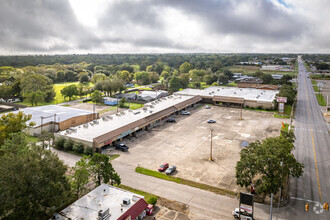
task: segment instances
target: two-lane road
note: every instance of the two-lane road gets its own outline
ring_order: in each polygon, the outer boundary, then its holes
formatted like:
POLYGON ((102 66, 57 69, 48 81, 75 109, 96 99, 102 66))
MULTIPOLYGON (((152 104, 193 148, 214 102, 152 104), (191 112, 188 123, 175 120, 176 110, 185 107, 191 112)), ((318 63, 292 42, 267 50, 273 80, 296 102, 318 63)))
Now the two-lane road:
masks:
POLYGON ((304 164, 304 175, 298 179, 291 177, 290 186, 290 195, 291 197, 290 204, 286 207, 281 208, 280 216, 287 219, 330 219, 330 213, 322 209, 323 202, 330 202, 330 141, 328 127, 323 117, 315 95, 311 81, 300 57, 298 57, 299 69, 297 106, 295 115, 295 131, 296 137, 294 154, 298 161, 304 164), (305 213, 305 204, 309 202, 309 211, 305 213))

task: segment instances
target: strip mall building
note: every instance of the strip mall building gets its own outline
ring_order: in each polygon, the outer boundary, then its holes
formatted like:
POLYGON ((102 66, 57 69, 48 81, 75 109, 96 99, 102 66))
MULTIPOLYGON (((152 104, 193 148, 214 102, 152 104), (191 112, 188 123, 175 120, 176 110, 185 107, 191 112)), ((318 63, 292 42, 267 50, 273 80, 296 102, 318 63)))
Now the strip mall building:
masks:
POLYGON ((103 117, 97 120, 74 127, 68 129, 55 134, 56 137, 70 138, 77 142, 80 142, 91 147, 98 152, 104 146, 115 143, 123 138, 127 136, 136 136, 136 133, 142 130, 148 130, 170 117, 177 114, 181 111, 193 106, 199 102, 210 103, 215 105, 243 107, 243 106, 259 108, 274 108, 274 100, 278 91, 276 90, 263 90, 247 88, 227 87, 210 87, 204 90, 190 89, 182 90, 170 96, 162 98, 152 102, 145 104, 143 108, 136 110, 127 110, 116 114, 103 117))

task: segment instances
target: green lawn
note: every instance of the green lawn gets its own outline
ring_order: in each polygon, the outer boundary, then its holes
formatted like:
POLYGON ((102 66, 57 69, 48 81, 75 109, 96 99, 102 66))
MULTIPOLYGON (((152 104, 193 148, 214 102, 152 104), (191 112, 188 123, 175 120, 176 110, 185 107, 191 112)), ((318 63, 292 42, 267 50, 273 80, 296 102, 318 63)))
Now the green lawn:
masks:
MULTIPOLYGON (((58 83, 54 84, 54 90, 56 93, 56 95, 53 101, 49 102, 46 102, 38 103, 38 106, 47 105, 58 104, 66 102, 70 101, 69 100, 69 98, 64 99, 64 98, 61 93, 61 90, 65 87, 71 85, 77 85, 80 83, 78 82, 65 82, 61 83, 58 83)), ((27 105, 28 106, 32 106, 31 103, 24 101, 22 102, 18 102, 17 104, 27 105)), ((91 83, 85 83, 84 86, 89 86, 94 85, 91 83)), ((81 98, 78 96, 74 97, 71 99, 74 100, 81 98)))
POLYGON ((319 92, 320 91, 318 87, 319 86, 313 86, 313 88, 315 92, 319 92))
POLYGON ((312 83, 313 84, 317 84, 317 83, 313 78, 312 83))
POLYGON ((320 106, 326 106, 326 101, 323 95, 321 94, 316 94, 317 99, 320 106))
POLYGON ((155 203, 151 200, 157 201, 158 197, 155 195, 139 190, 132 188, 128 186, 124 185, 120 184, 122 185, 117 186, 117 187, 134 193, 144 196, 145 201, 149 204, 155 203))
POLYGON ((210 191, 221 195, 228 195, 235 196, 235 192, 229 190, 223 189, 205 184, 196 182, 189 180, 184 179, 177 177, 170 176, 159 172, 140 167, 136 167, 135 171, 142 174, 151 176, 169 181, 175 182, 181 184, 186 185, 204 190, 210 191))
POLYGON ((32 143, 36 143, 39 142, 38 138, 33 136, 28 135, 27 137, 28 141, 32 143))

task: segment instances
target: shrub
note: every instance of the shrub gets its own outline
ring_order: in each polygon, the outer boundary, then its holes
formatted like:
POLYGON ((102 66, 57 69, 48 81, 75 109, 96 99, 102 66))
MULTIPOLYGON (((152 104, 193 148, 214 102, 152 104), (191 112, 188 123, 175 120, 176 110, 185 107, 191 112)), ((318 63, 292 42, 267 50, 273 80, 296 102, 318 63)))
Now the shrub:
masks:
POLYGON ((94 154, 93 153, 93 149, 91 147, 85 146, 84 149, 83 154, 90 155, 94 154))
POLYGON ((74 144, 74 141, 72 139, 68 139, 66 140, 65 141, 64 146, 64 150, 69 151, 70 149, 71 151, 74 144))
POLYGON ((155 205, 157 201, 157 197, 152 197, 146 201, 149 205, 150 204, 155 205))
POLYGON ((64 148, 65 138, 61 137, 60 138, 56 138, 55 141, 55 148, 59 149, 63 149, 64 148))
POLYGON ((79 153, 83 153, 84 149, 84 145, 81 143, 75 143, 73 146, 73 150, 79 153))

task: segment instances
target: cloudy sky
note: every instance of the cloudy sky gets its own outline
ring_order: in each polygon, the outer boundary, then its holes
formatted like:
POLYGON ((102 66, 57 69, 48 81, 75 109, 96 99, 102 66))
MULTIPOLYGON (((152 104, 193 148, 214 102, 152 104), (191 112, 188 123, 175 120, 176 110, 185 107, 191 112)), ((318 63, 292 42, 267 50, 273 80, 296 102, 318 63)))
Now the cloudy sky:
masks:
POLYGON ((323 53, 330 53, 330 7, 329 0, 0 0, 0 55, 31 54, 113 53, 166 53, 189 52, 289 52, 300 53, 304 52, 323 53))

